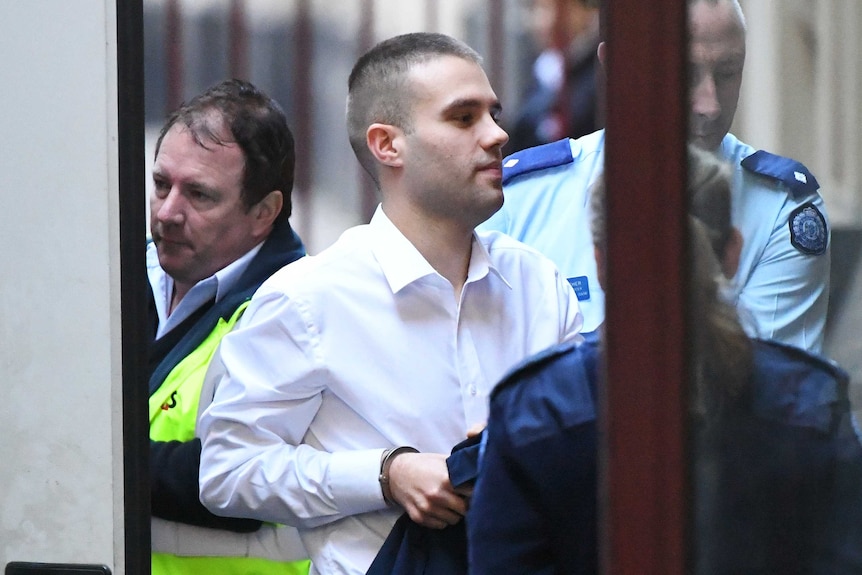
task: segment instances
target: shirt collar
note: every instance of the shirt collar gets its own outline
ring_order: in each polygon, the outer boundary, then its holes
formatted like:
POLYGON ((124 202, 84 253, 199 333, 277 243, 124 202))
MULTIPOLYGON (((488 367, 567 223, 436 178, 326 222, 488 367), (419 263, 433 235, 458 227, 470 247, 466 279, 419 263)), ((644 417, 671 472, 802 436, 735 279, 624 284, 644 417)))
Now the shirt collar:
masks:
MULTIPOLYGON (((393 293, 397 293, 406 286, 424 277, 431 275, 441 276, 427 261, 416 248, 391 221, 379 204, 369 224, 374 234, 373 252, 393 293)), ((481 280, 491 272, 502 280, 507 287, 511 286, 492 263, 488 250, 474 231, 467 283, 481 280)))
POLYGON ((248 267, 253 259, 261 249, 263 242, 261 242, 244 255, 215 273, 214 276, 217 282, 216 303, 232 290, 248 267))
POLYGON ((261 242, 244 255, 211 276, 200 281, 192 287, 171 315, 167 314, 173 290, 173 279, 160 267, 156 246, 150 241, 147 248, 147 260, 148 276, 153 293, 159 322, 158 335, 159 337, 214 297, 216 302, 227 295, 237 283, 263 245, 261 242))
POLYGON ((471 256, 466 284, 480 280, 491 273, 496 276, 510 289, 512 289, 511 285, 502 274, 492 260, 487 248, 480 237, 474 230, 471 256))

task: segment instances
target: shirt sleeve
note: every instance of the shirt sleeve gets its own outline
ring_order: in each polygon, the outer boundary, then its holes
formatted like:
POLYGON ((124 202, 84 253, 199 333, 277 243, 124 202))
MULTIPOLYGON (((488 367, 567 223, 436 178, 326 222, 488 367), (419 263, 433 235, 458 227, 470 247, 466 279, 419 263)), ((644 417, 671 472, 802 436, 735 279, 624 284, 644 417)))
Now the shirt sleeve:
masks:
POLYGON ((320 347, 318 327, 307 304, 273 290, 256 295, 236 330, 225 336, 206 376, 219 381, 204 383, 215 388, 213 401, 201 415, 199 429, 202 445, 200 473, 200 499, 215 514, 252 518, 302 527, 315 527, 355 514, 386 508, 378 482, 379 466, 382 449, 328 452, 315 448, 306 441, 309 429, 320 408, 328 377, 324 355, 320 347))
POLYGON ((201 447, 198 438, 188 442, 171 441, 167 442, 150 441, 150 468, 151 512, 153 516, 193 525, 244 533, 253 532, 260 528, 262 522, 250 519, 221 517, 211 513, 199 502, 198 489, 199 462, 201 447))
MULTIPOLYGON (((789 221, 792 212, 800 205, 789 197, 774 224, 773 230, 760 260, 754 268, 739 294, 739 304, 750 316, 756 326, 755 336, 784 342, 818 354, 823 342, 829 292, 831 239, 827 243, 826 252, 820 255, 805 254, 792 245, 789 221)), ((820 212, 825 214, 824 202, 818 193, 808 199, 820 212)))
POLYGON ((582 331, 584 323, 584 318, 579 305, 577 297, 571 286, 557 269, 556 274, 557 291, 559 306, 559 314, 562 319, 560 342, 570 341, 570 340, 583 341, 582 331))

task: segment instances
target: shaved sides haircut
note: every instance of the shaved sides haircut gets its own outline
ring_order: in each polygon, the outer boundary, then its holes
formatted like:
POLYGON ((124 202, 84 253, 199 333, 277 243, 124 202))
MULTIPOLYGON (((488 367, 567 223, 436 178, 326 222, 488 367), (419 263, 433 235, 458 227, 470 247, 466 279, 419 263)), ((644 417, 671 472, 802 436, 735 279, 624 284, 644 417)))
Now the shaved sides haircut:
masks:
POLYGON ((366 131, 373 122, 396 126, 408 134, 411 130, 412 96, 408 82, 408 76, 412 67, 445 56, 453 56, 481 65, 482 59, 478 53, 466 44, 447 35, 435 33, 409 33, 382 41, 361 57, 354 66, 348 81, 347 114, 347 129, 350 143, 359 162, 379 186, 378 178, 374 160, 366 145, 366 131))

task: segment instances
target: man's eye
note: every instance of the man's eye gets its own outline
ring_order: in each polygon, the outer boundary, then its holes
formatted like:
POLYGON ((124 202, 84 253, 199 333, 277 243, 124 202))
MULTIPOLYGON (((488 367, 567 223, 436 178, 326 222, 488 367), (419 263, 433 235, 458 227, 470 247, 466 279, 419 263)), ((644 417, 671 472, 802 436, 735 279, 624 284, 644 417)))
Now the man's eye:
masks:
POLYGON ((738 75, 740 71, 736 68, 719 68, 715 74, 716 79, 720 80, 729 80, 734 78, 738 75))
POLYGON ((157 194, 161 196, 165 196, 169 191, 170 187, 166 181, 160 180, 154 180, 154 189, 157 194))

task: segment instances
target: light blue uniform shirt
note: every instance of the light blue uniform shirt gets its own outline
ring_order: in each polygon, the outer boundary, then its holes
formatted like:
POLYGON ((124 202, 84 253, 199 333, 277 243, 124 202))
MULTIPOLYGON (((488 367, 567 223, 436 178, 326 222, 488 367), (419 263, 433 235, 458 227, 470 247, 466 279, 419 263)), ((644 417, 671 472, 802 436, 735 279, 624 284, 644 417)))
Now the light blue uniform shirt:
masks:
MULTIPOLYGON (((828 220, 816 180, 801 164, 788 159, 758 152, 729 133, 722 142, 720 153, 733 167, 733 222, 744 238, 739 268, 727 296, 735 303, 749 335, 781 341, 819 354, 822 347, 829 292, 830 249, 828 220)), ((552 259, 576 291, 584 318, 583 333, 594 331, 604 320, 604 294, 598 284, 592 239, 589 224, 589 189, 604 167, 604 131, 599 131, 575 140, 568 139, 518 152, 504 161, 505 203, 501 210, 479 228, 502 231, 537 249, 552 259)))

